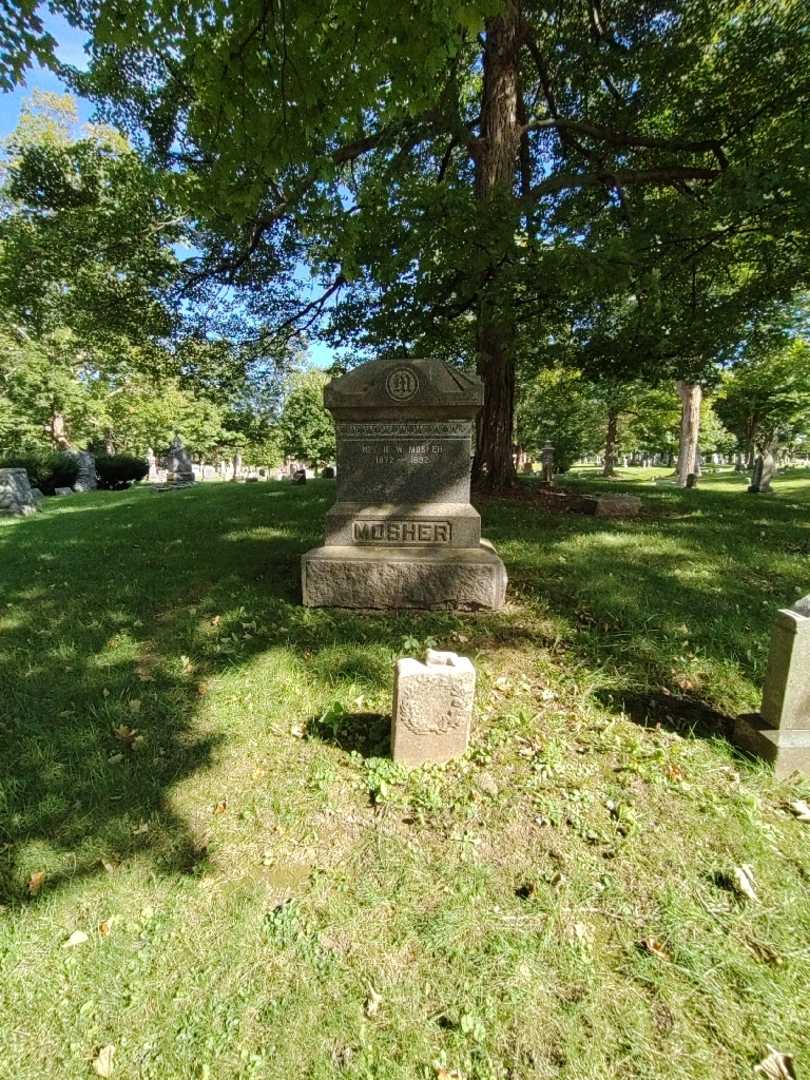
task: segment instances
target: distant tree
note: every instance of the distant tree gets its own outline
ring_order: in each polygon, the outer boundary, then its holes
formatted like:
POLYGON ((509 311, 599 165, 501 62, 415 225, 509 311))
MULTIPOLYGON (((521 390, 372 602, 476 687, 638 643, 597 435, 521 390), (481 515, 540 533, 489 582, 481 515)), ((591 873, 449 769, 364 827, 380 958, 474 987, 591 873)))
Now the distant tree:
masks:
POLYGON ((331 416, 326 410, 323 403, 323 390, 329 378, 323 371, 313 369, 292 375, 290 390, 284 404, 280 422, 281 442, 285 454, 303 461, 309 461, 315 466, 334 460, 336 450, 334 424, 331 416))
POLYGON ((579 457, 603 449, 605 422, 605 409, 594 393, 593 388, 576 369, 555 367, 540 371, 524 384, 517 401, 516 430, 518 446, 537 457, 545 443, 553 444, 555 451, 555 465, 562 471, 566 471, 579 457))
POLYGON ((726 374, 715 403, 716 412, 724 425, 735 437, 741 452, 751 458, 756 450, 768 448, 773 452, 789 447, 798 439, 810 435, 810 342, 798 337, 793 337, 776 345, 772 342, 754 346, 732 370, 726 374))

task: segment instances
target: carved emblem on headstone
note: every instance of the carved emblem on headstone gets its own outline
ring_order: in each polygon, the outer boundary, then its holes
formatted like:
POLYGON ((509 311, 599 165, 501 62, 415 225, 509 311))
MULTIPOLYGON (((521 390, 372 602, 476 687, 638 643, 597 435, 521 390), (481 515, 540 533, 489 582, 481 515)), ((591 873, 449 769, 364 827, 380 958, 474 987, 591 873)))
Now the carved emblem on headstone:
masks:
POLYGON ((402 402, 410 399, 416 394, 419 388, 419 380, 415 373, 407 368, 396 368, 388 374, 385 384, 387 394, 395 401, 402 402))

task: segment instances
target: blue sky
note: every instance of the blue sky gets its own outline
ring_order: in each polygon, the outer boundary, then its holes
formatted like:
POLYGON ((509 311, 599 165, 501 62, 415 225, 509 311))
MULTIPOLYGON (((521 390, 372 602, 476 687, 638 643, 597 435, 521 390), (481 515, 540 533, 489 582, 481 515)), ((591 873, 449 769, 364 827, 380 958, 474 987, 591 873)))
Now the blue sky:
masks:
MULTIPOLYGON (((68 88, 51 72, 36 65, 27 72, 25 85, 10 92, 0 93, 0 138, 6 136, 16 127, 23 101, 35 90, 55 92, 68 92, 68 88)), ((42 6, 40 13, 46 28, 57 42, 57 56, 64 62, 79 67, 84 67, 86 62, 84 47, 86 37, 82 32, 70 26, 63 17, 52 14, 42 6)), ((310 343, 310 354, 314 363, 320 367, 329 367, 335 356, 333 350, 320 342, 314 341, 310 343)), ((85 122, 91 119, 92 108, 85 100, 78 99, 80 121, 85 122)), ((302 267, 302 278, 306 277, 306 269, 302 267)))

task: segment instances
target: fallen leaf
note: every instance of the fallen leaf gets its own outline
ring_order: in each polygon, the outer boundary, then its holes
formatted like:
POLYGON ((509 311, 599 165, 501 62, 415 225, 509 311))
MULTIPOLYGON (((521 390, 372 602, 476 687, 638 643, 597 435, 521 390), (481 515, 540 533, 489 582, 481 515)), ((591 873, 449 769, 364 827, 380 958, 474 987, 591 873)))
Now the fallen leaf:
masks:
POLYGON ((87 934, 80 930, 74 931, 63 945, 63 948, 70 948, 78 946, 85 943, 89 940, 87 934))
POLYGON ((227 800, 223 799, 216 803, 213 809, 213 814, 221 814, 225 813, 228 807, 227 800))
POLYGON ((113 728, 113 732, 114 736, 126 745, 131 747, 138 733, 138 729, 132 729, 127 725, 122 723, 117 728, 113 728))
POLYGON ((181 655, 180 659, 182 667, 183 674, 190 674, 194 670, 194 666, 190 658, 185 655, 181 655))
POLYGON ((755 887, 755 881, 753 869, 749 864, 744 864, 734 869, 733 882, 735 890, 741 895, 753 901, 757 901, 758 899, 755 887))
POLYGON ((133 827, 133 833, 136 835, 141 835, 147 833, 149 829, 149 825, 145 822, 141 822, 138 826, 133 827))
POLYGON ((436 1080, 464 1080, 464 1077, 460 1070, 454 1069, 449 1069, 444 1066, 438 1064, 434 1064, 434 1068, 436 1073, 436 1080))
POLYGON ((110 756, 108 759, 108 763, 114 765, 120 763, 124 760, 124 755, 120 752, 110 756))
POLYGON ((211 625, 215 627, 220 625, 221 621, 221 615, 215 615, 211 621, 211 625))
POLYGON ((111 862, 106 860, 102 860, 102 865, 105 871, 110 874, 114 873, 116 869, 116 865, 111 862))
POLYGON ((383 999, 381 995, 375 991, 373 987, 370 986, 364 1008, 365 1015, 370 1018, 374 1017, 378 1012, 383 999))
POLYGON ((678 782, 684 779, 684 775, 683 771, 677 764, 669 764, 665 770, 665 774, 668 780, 672 782, 678 782))
POLYGON ((807 801, 797 799, 789 803, 788 807, 791 813, 800 821, 810 823, 810 805, 807 801))
POLYGON ((641 947, 649 953, 663 960, 670 960, 671 958, 661 942, 654 938, 649 938, 641 941, 641 947))
POLYGON ((99 1077, 106 1078, 111 1078, 113 1069, 113 1058, 115 1051, 115 1047, 112 1043, 101 1049, 93 1062, 93 1066, 94 1070, 99 1077))
POLYGON ((129 707, 131 712, 135 713, 139 713, 141 710, 142 702, 138 699, 131 699, 129 702, 129 707))
POLYGON ((102 921, 98 925, 98 932, 103 937, 109 936, 112 926, 114 920, 114 916, 112 916, 107 919, 102 921))
POLYGON ((290 730, 290 734, 294 737, 299 738, 303 738, 305 734, 303 727, 300 725, 293 725, 290 730))
POLYGON ((754 1067, 754 1074, 762 1075, 770 1080, 796 1080, 796 1074, 793 1067, 793 1057, 779 1051, 768 1045, 767 1048, 769 1052, 767 1057, 754 1067))
POLYGON ((27 886, 29 895, 34 896, 38 894, 42 888, 46 878, 46 875, 44 871, 39 871, 32 873, 27 886))

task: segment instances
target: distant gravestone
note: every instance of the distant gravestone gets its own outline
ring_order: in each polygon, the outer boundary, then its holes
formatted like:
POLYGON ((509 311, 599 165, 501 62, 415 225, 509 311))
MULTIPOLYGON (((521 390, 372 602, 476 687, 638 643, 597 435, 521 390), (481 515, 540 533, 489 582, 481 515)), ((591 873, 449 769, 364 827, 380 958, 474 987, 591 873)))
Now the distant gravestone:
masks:
POLYGON ((167 482, 177 484, 190 484, 194 482, 194 476, 192 463, 180 437, 176 435, 164 458, 164 463, 167 474, 167 482))
POLYGON ((41 498, 37 499, 30 484, 26 470, 22 468, 0 468, 0 515, 28 516, 38 511, 41 498))
POLYGON ((554 446, 548 443, 543 446, 541 451, 542 471, 542 481, 547 484, 553 483, 554 475, 554 446))
POLYGON ((697 473, 689 473, 686 478, 686 483, 685 485, 687 489, 691 489, 696 487, 698 483, 699 477, 697 473))
POLYGON ((773 454, 767 450, 758 454, 754 466, 751 484, 748 489, 748 493, 771 493, 771 484, 776 472, 776 464, 773 454))
POLYGON ((391 740, 393 760, 411 766, 431 762, 442 763, 462 755, 468 747, 475 688, 476 672, 470 660, 452 653, 427 649, 424 663, 405 657, 396 662, 391 740))
POLYGON ((337 450, 337 500, 327 515, 325 545, 307 552, 301 560, 304 605, 359 608, 498 609, 503 605, 507 574, 493 547, 480 539, 480 516, 469 503, 472 427, 483 401, 483 386, 477 377, 455 369, 437 359, 384 359, 369 362, 327 385, 323 401, 335 419, 337 450))
POLYGON ((772 635, 760 713, 736 718, 733 740, 744 749, 773 763, 776 776, 783 777, 797 770, 810 776, 810 594, 795 603, 791 608, 778 610, 772 635))
POLYGON ((302 468, 296 470, 292 475, 291 479, 293 484, 305 484, 307 480, 307 476, 306 469, 302 468))
POLYGON ((72 451, 71 455, 77 462, 79 470, 72 489, 77 492, 84 492, 96 490, 98 486, 96 471, 95 457, 88 451, 72 451))
POLYGON ((54 487, 54 495, 58 497, 63 497, 71 495, 74 493, 73 488, 69 487, 61 486, 63 487, 54 487))
POLYGON ((146 457, 148 468, 147 478, 149 482, 155 482, 160 479, 157 458, 152 448, 151 447, 147 449, 146 457))

